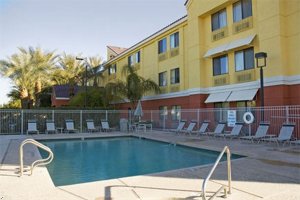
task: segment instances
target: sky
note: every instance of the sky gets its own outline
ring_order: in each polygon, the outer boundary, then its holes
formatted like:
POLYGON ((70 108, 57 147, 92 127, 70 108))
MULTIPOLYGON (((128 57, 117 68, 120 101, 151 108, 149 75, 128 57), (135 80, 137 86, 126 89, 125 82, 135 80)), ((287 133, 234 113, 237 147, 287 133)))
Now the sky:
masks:
MULTIPOLYGON (((106 45, 125 47, 130 47, 140 41, 183 16, 186 15, 185 0, 0 0, 0 60, 6 59, 13 54, 18 52, 18 47, 40 47, 44 50, 50 51, 54 51, 58 54, 63 52, 76 55, 80 54, 84 57, 97 56, 101 56, 105 61, 106 57, 106 45)), ((0 105, 8 101, 7 93, 11 90, 12 85, 9 79, 0 77, 0 105)))

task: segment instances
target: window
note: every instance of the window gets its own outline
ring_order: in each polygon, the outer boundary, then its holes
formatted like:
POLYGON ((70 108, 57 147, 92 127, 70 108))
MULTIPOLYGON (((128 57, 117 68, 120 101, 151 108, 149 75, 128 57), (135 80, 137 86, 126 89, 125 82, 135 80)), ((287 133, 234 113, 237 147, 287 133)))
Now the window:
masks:
POLYGON ((159 116, 160 120, 168 119, 167 118, 168 113, 167 106, 159 106, 159 114, 160 118, 159 116))
POLYGON ((158 52, 159 54, 163 53, 167 51, 167 42, 166 38, 163 39, 158 42, 158 52))
POLYGON ((139 50, 136 54, 135 52, 135 59, 136 63, 140 63, 140 52, 139 50))
POLYGON ((180 73, 179 68, 174 68, 176 69, 172 69, 171 72, 171 84, 175 84, 180 83, 180 73))
POLYGON ((211 20, 212 27, 212 31, 214 31, 223 27, 227 26, 227 22, 226 9, 224 9, 212 15, 212 22, 211 20))
POLYGON ((223 55, 225 56, 221 56, 219 57, 213 58, 213 75, 215 76, 224 74, 228 73, 228 60, 227 55, 223 55))
POLYGON ((179 46, 179 32, 177 32, 171 35, 170 36, 170 47, 171 49, 176 48, 179 46))
POLYGON ((137 63, 140 63, 140 51, 137 52, 133 54, 128 57, 128 65, 131 66, 132 66, 137 63))
POLYGON ((229 103, 227 102, 220 103, 222 102, 218 103, 216 103, 215 102, 214 107, 216 110, 214 113, 215 121, 219 122, 220 121, 227 121, 227 110, 228 110, 227 108, 229 107, 229 103))
POLYGON ((252 16, 252 0, 241 0, 234 4, 233 5, 233 20, 234 22, 238 22, 248 17, 252 16))
POLYGON ((108 70, 109 75, 114 74, 116 73, 117 67, 116 69, 116 64, 112 64, 109 68, 109 72, 108 70))
POLYGON ((181 118, 181 106, 175 105, 173 106, 172 107, 171 113, 172 119, 173 120, 180 120, 181 118))
POLYGON ((166 71, 164 72, 159 73, 159 86, 167 86, 167 72, 166 71))
POLYGON ((254 52, 253 48, 251 48, 244 50, 235 52, 235 69, 236 71, 240 71, 244 70, 253 69, 254 67, 254 52))
POLYGON ((128 66, 133 66, 134 64, 134 59, 133 55, 132 55, 128 57, 128 66))

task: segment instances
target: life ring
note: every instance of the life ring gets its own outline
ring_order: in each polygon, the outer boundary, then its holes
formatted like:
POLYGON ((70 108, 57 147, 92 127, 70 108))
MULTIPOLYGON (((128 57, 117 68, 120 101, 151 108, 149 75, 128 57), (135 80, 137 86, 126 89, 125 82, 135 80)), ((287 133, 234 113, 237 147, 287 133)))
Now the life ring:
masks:
POLYGON ((245 114, 244 112, 243 119, 246 124, 250 124, 254 122, 254 117, 252 113, 250 112, 246 112, 245 114))

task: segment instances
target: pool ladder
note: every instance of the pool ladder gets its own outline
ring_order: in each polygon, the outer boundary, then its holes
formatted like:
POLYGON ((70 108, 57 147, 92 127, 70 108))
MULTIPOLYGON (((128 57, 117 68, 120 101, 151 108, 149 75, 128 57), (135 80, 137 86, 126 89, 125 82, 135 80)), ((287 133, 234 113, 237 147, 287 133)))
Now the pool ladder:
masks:
POLYGON ((227 195, 227 194, 231 194, 231 158, 230 151, 228 146, 225 146, 223 150, 220 154, 205 180, 203 181, 202 188, 202 200, 211 200, 217 196, 217 194, 223 190, 224 190, 225 195, 224 196, 226 199, 227 195), (227 165, 228 181, 228 185, 226 186, 224 185, 220 188, 208 199, 206 197, 206 187, 207 183, 215 170, 225 152, 226 152, 227 156, 227 165), (228 193, 227 191, 228 188, 228 193))
POLYGON ((30 175, 32 175, 34 167, 50 164, 54 157, 54 155, 50 148, 40 143, 33 139, 25 139, 21 144, 19 149, 20 157, 20 176, 24 175, 23 174, 24 169, 23 160, 23 147, 25 144, 29 144, 29 143, 34 145, 48 152, 49 153, 48 157, 44 159, 40 159, 35 161, 31 164, 31 173, 30 175))

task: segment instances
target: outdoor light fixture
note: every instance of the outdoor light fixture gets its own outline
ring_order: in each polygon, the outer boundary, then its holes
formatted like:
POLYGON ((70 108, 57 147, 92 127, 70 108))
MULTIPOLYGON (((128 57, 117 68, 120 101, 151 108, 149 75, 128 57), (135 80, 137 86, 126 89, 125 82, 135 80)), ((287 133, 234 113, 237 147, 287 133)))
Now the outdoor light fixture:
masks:
POLYGON ((84 104, 84 108, 86 108, 87 104, 87 70, 88 64, 85 58, 76 57, 76 60, 85 61, 85 82, 84 80, 85 89, 84 104))
POLYGON ((260 52, 255 54, 257 68, 260 68, 260 98, 262 110, 261 115, 261 120, 264 120, 264 102, 264 86, 263 71, 263 67, 266 67, 266 63, 267 53, 263 52, 260 52))

